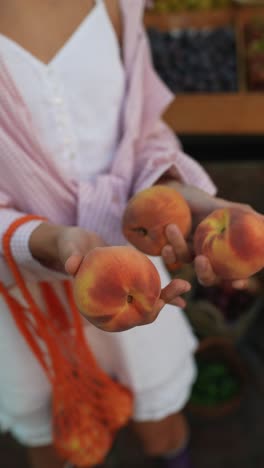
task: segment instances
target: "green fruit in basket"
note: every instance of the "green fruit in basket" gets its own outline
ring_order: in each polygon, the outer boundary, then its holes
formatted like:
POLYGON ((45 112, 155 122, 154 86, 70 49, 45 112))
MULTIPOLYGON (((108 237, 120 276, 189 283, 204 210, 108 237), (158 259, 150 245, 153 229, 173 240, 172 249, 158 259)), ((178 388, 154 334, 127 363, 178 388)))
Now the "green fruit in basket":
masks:
POLYGON ((236 377, 232 373, 231 369, 224 363, 219 361, 208 362, 201 359, 197 359, 198 374, 197 379, 194 385, 190 401, 194 404, 205 406, 213 406, 221 404, 233 398, 239 391, 239 383, 236 377))

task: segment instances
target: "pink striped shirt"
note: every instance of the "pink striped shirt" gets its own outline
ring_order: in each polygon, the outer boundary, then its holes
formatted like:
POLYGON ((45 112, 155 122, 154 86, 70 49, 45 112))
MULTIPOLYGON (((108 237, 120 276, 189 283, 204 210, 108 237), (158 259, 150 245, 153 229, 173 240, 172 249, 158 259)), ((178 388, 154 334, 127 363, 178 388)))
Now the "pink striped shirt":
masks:
MULTIPOLYGON (((142 23, 144 8, 144 0, 121 0, 123 14, 124 28, 123 58, 126 77, 126 92, 122 114, 122 135, 110 171, 106 174, 98 175, 94 180, 87 182, 72 179, 54 161, 48 150, 39 139, 29 112, 10 75, 7 64, 0 58, 0 232, 1 237, 10 224, 22 214, 29 213, 43 216, 55 223, 67 225, 77 225, 96 232, 103 237, 108 244, 125 244, 121 231, 121 217, 128 200, 133 194, 153 184, 162 174, 173 169, 178 179, 188 184, 195 185, 214 195, 215 186, 200 165, 184 153, 179 142, 173 133, 161 120, 161 115, 173 98, 171 94, 153 70, 148 42, 142 23)), ((13 239, 12 246, 13 252, 26 277, 30 280, 46 280, 59 275, 43 267, 32 258, 28 246, 29 237, 40 221, 32 221, 18 229, 13 239)), ((2 244, 0 242, 0 280, 9 285, 13 280, 3 259, 2 244)))

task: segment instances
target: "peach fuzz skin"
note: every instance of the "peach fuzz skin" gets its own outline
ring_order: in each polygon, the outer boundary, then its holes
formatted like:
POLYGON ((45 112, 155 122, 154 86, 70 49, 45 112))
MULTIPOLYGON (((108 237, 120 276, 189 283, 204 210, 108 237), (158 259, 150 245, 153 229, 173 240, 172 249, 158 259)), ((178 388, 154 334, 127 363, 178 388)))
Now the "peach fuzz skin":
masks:
POLYGON ((129 246, 120 246, 118 247, 99 247, 92 250, 84 259, 75 277, 73 287, 75 302, 80 312, 95 326, 109 332, 117 332, 126 330, 136 326, 152 322, 155 318, 154 306, 159 299, 161 291, 161 285, 159 273, 151 261, 144 254, 129 246))
MULTIPOLYGON (((86 428, 86 433, 84 434, 83 428, 76 434, 67 434, 63 441, 55 445, 56 449, 62 458, 63 459, 70 460, 75 466, 87 468, 89 466, 94 466, 98 464, 98 455, 95 450, 90 451, 91 455, 87 453, 87 449, 84 449, 85 444, 83 443, 85 439, 87 439, 86 446, 90 443, 93 436, 91 434, 91 427, 88 427, 88 431, 86 428)), ((94 431, 100 431, 101 437, 100 446, 100 453, 102 453, 102 457, 101 464, 104 460, 103 452, 107 453, 111 449, 112 442, 111 438, 105 429, 101 425, 98 427, 94 427, 94 431)))
POLYGON ((168 243, 166 238, 165 231, 166 226, 170 224, 176 224, 185 238, 191 231, 191 214, 190 209, 187 203, 180 193, 173 188, 161 185, 156 185, 137 193, 133 198, 129 201, 123 216, 122 226, 124 235, 129 242, 143 252, 149 255, 157 256, 161 255, 162 248, 168 243))
POLYGON ((215 211, 202 221, 196 230, 194 237, 194 246, 196 255, 205 255, 209 260, 215 273, 221 278, 225 280, 235 280, 246 279, 261 270, 264 266, 264 217, 256 212, 243 210, 236 208, 223 208, 215 211))

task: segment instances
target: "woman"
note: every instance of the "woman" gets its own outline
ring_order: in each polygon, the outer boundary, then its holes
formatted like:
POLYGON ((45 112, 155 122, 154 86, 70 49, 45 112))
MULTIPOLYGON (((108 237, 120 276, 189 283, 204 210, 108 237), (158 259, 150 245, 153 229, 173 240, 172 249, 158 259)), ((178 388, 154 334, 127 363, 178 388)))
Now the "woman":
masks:
MULTIPOLYGON (((142 26, 144 0, 61 0, 44 2, 40 0, 0 0, 1 105, 0 110, 1 173, 0 178, 1 234, 23 213, 32 213, 45 217, 48 221, 32 221, 19 228, 12 241, 12 251, 26 278, 34 295, 38 296, 38 282, 45 279, 58 289, 65 272, 73 276, 87 251, 99 245, 126 243, 119 228, 122 213, 130 196, 146 187, 159 183, 169 184, 183 193, 192 210, 194 225, 214 209, 230 203, 214 197, 215 187, 201 167, 184 153, 173 134, 161 120, 161 115, 173 97, 153 72, 145 31, 142 26)), ((181 311, 174 306, 184 306, 181 295, 189 288, 185 281, 177 280, 170 283, 160 259, 152 259, 158 268, 163 284, 160 307, 165 308, 154 323, 118 334, 107 334, 86 323, 87 340, 103 369, 130 387, 134 395, 133 427, 140 439, 147 456, 162 456, 166 467, 190 467, 185 448, 188 441, 188 427, 181 411, 189 396, 195 376, 193 353, 196 347, 196 341, 181 311)), ((3 428, 10 431, 23 444, 28 447, 33 468, 58 468, 64 465, 52 448, 50 403, 51 389, 42 371, 13 323, 5 302, 1 297, 0 338, 0 421, 3 428)), ((192 261, 191 251, 175 226, 167 226, 168 245, 162 250, 165 262, 192 261)), ((206 257, 195 258, 196 271, 200 281, 209 286, 217 280, 206 257)), ((0 267, 1 280, 7 286, 12 284, 12 277, 2 256, 0 267)))

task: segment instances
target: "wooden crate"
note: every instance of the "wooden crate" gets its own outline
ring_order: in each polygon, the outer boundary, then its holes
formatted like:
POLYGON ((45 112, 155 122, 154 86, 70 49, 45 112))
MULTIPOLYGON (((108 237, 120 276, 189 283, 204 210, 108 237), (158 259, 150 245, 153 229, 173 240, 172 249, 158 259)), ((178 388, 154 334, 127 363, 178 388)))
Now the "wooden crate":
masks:
POLYGON ((248 91, 246 82, 245 47, 243 37, 243 26, 251 19, 260 15, 264 17, 264 7, 243 7, 235 6, 231 8, 221 10, 174 14, 159 14, 147 12, 145 16, 145 27, 153 27, 161 31, 171 30, 177 28, 185 28, 192 27, 196 28, 217 27, 232 25, 235 29, 237 41, 237 50, 239 91, 235 93, 205 93, 178 94, 164 115, 165 121, 179 134, 198 134, 253 135, 264 135, 264 93, 248 91))

